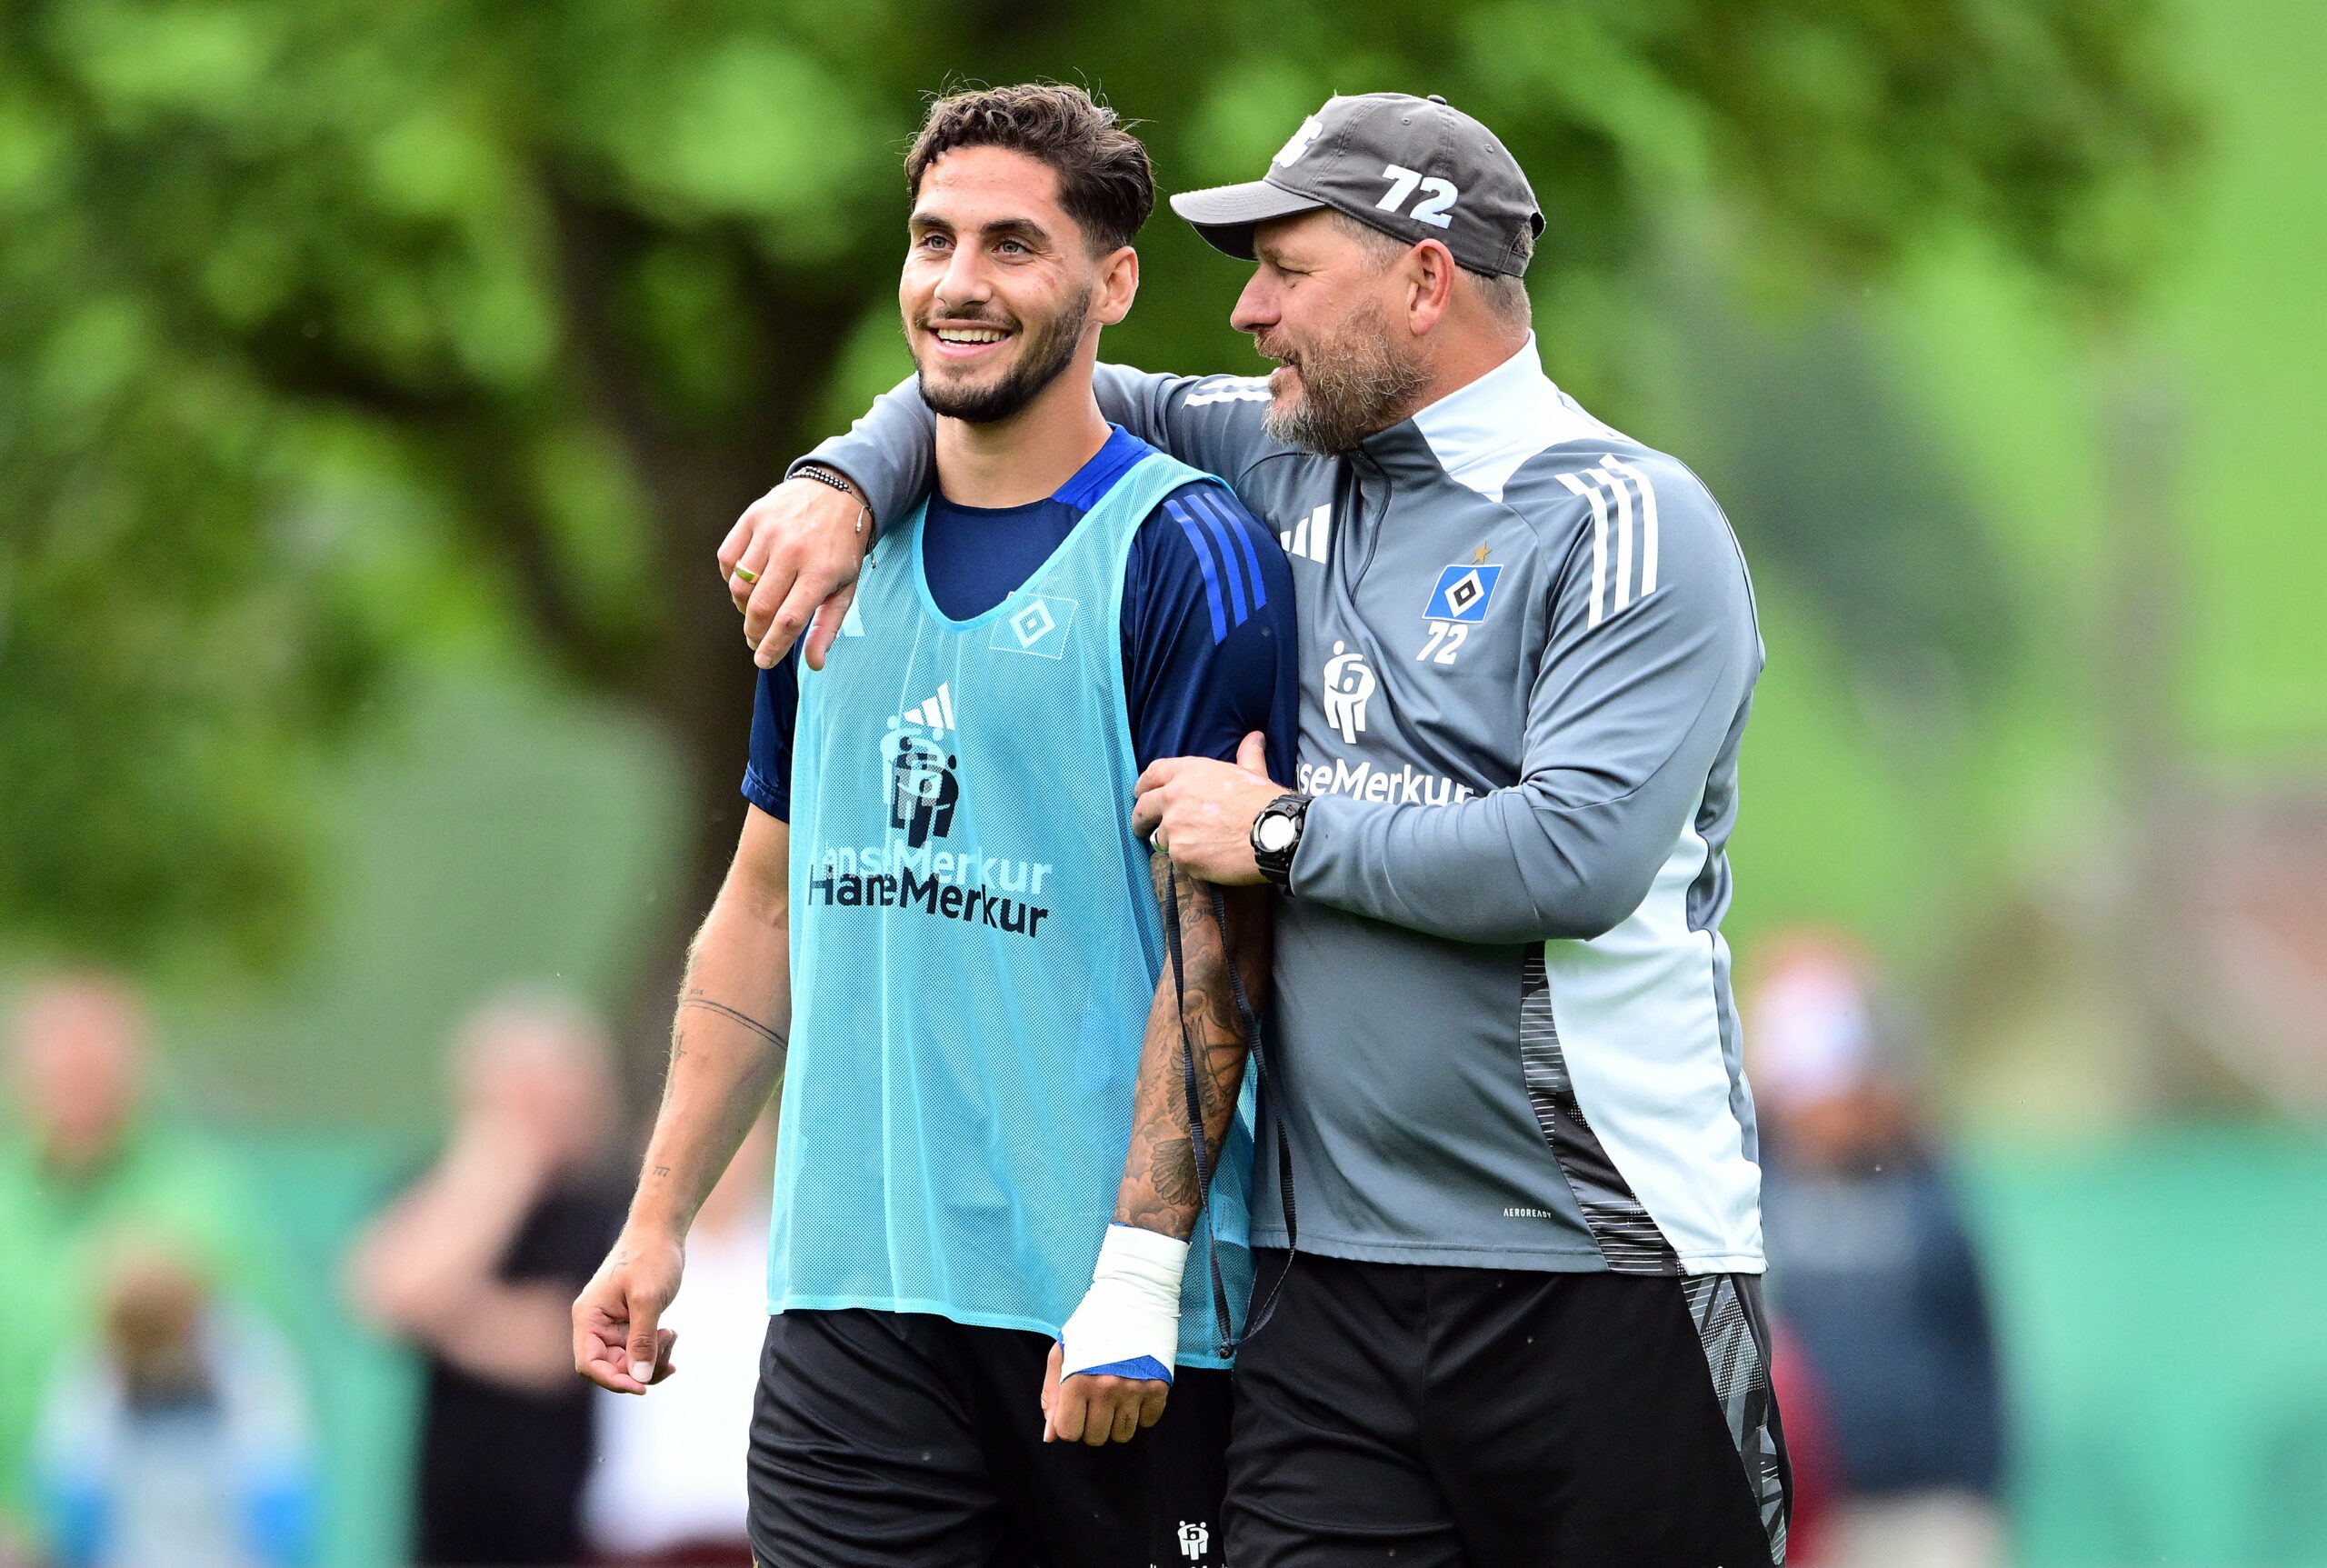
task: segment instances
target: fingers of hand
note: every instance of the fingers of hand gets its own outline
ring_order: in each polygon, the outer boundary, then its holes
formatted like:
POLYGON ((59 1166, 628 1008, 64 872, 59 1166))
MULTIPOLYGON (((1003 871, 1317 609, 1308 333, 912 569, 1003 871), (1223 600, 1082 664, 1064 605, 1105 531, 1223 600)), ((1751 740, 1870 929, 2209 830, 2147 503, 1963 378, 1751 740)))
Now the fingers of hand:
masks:
POLYGON ((577 1372, 587 1381, 611 1392, 631 1393, 642 1392, 639 1386, 621 1369, 619 1346, 613 1353, 577 1363, 577 1372))
POLYGON ((1103 1446, 1111 1442, 1126 1442, 1136 1433, 1142 1396, 1141 1384, 1119 1378, 1110 1377, 1101 1380, 1107 1386, 1093 1398, 1091 1410, 1086 1417, 1083 1440, 1086 1446, 1103 1446))
POLYGON ((796 567, 790 563, 772 557, 762 565, 760 581, 748 590, 744 606, 745 640, 756 651, 768 635, 770 627, 796 584, 796 567))
POLYGON ((1134 784, 1135 796, 1144 796, 1168 784, 1182 770, 1186 759, 1177 758, 1164 758, 1152 763, 1141 773, 1134 784))
POLYGON ((806 627, 831 585, 804 574, 796 576, 770 622, 766 636, 758 643, 754 661, 763 668, 771 668, 783 658, 806 627))
POLYGON ((1092 1447, 1129 1441, 1142 1427, 1154 1425, 1165 1405, 1170 1385, 1159 1380, 1133 1380, 1109 1375, 1092 1376, 1084 1373, 1063 1381, 1048 1429, 1057 1441, 1078 1442, 1092 1447))
POLYGON ((626 1346, 618 1336, 590 1348, 577 1363, 577 1370, 585 1379, 613 1392, 633 1393, 643 1393, 644 1385, 631 1376, 626 1365, 626 1346))
POLYGON ((610 1288, 594 1279, 575 1300, 572 1310, 574 1354, 576 1373, 590 1381, 617 1392, 638 1392, 625 1367, 627 1321, 620 1314, 626 1310, 619 1286, 610 1288))
POLYGON ((729 594, 740 611, 745 608, 756 583, 764 577, 774 544, 774 493, 771 492, 744 514, 719 550, 717 560, 729 594))
POLYGON ((735 573, 735 563, 742 561, 745 544, 752 541, 752 514, 759 510, 759 504, 754 500, 729 530, 723 541, 719 539, 719 582, 724 582, 735 573))
POLYGON ((1246 734, 1239 747, 1236 762, 1240 767, 1265 777, 1267 771, 1267 760, 1264 736, 1258 731, 1246 734))
POLYGON ((1065 1380, 1060 1384, 1051 1414, 1048 1430, 1050 1440, 1067 1442, 1082 1441, 1084 1434, 1086 1417, 1086 1397, 1092 1379, 1079 1377, 1065 1380))
POLYGON ((723 579, 731 576, 736 564, 743 561, 748 549, 760 531, 759 522, 776 492, 771 490, 747 507, 724 538, 716 552, 716 557, 723 579))
POLYGON ((597 1370, 602 1364, 611 1368, 612 1359, 604 1354, 607 1346, 595 1331, 593 1320, 594 1316, 584 1299, 577 1299, 573 1310, 572 1348, 575 1371, 579 1374, 593 1381, 599 1381, 597 1370))
MULTIPOLYGON (((1086 1446, 1103 1446, 1113 1440, 1116 1419, 1116 1397, 1111 1385, 1091 1389, 1084 1415, 1079 1440, 1086 1446)), ((1118 1380, 1111 1378, 1084 1378, 1084 1382, 1096 1384, 1114 1385, 1118 1380)))
POLYGON ((856 591, 854 582, 844 585, 825 599, 818 610, 804 652, 804 658, 812 670, 821 671, 833 643, 839 634, 856 591))
POLYGON ((855 579, 869 539, 858 527, 863 513, 857 499, 814 481, 795 478, 778 487, 747 515, 753 532, 735 562, 760 578, 744 599, 746 635, 762 667, 769 667, 781 659, 809 624, 814 606, 855 579))
POLYGON ((1134 832, 1143 837, 1151 836, 1162 826, 1175 797, 1166 785, 1160 784, 1146 788, 1143 776, 1143 789, 1134 798, 1133 819, 1134 832))

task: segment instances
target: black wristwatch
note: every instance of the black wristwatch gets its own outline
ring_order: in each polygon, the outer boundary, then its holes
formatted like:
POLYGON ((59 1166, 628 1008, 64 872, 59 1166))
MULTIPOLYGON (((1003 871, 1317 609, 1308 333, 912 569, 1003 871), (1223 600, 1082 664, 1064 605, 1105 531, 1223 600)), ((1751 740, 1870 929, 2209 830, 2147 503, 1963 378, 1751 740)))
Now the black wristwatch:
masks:
POLYGON ((1289 891, 1292 864, 1300 842, 1312 796, 1290 792, 1273 800, 1256 817, 1248 837, 1261 874, 1278 887, 1289 891))

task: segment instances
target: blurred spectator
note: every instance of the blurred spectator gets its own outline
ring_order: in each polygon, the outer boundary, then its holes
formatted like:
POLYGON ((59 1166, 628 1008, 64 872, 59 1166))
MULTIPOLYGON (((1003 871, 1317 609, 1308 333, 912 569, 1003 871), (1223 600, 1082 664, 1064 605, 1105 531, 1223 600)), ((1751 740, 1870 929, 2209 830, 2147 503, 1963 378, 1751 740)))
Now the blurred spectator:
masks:
POLYGON ((1825 1525, 1819 1568, 1985 1568, 2002 1560, 2002 1529, 1996 1504, 2002 1434, 1996 1354, 1979 1263, 1912 1083, 1876 1014, 1872 966, 1857 949, 1841 938, 1803 933, 1770 949, 1751 1001, 1747 1044, 1763 1145, 1764 1218, 1774 1310, 1791 1330, 1820 1395, 1841 1491, 1825 1525))
POLYGON ((1833 1454, 1823 1397, 1801 1348, 1784 1321, 1773 1314, 1770 1325, 1772 1341, 1771 1373, 1773 1391, 1781 1413, 1789 1469, 1787 1552, 1793 1568, 1819 1568, 1831 1527, 1840 1469, 1833 1454))
POLYGON ((416 1562, 428 1566, 569 1564, 581 1560, 580 1500, 594 1446, 594 1403, 573 1368, 569 1303, 610 1248, 622 1217, 620 1200, 604 1173, 615 1108, 607 1041, 598 1024, 568 1003, 543 996, 505 997, 479 1011, 464 1026, 454 1056, 455 1124, 446 1152, 367 1232, 351 1262, 350 1288, 360 1311, 422 1348, 427 1359, 416 1502, 416 1562))
POLYGON ((119 1254, 104 1286, 98 1345, 65 1362, 52 1387, 37 1439, 34 1464, 50 1560, 58 1568, 301 1568, 312 1559, 315 1484, 305 1400, 295 1359, 284 1339, 262 1320, 215 1302, 195 1268, 166 1249, 140 1246, 119 1254))
POLYGON ((0 1134, 0 1280, 6 1281, 11 1326, 0 1338, 0 1561, 28 1531, 31 1513, 29 1454, 35 1425, 63 1353, 86 1340, 99 1315, 100 1266, 110 1238, 146 1236, 183 1255, 241 1306, 279 1307, 284 1284, 262 1223, 231 1168, 213 1148, 145 1110, 148 1022, 135 990, 118 977, 91 973, 52 976, 27 985, 17 997, 7 1045, 15 1124, 0 1134))
POLYGON ((641 1397, 598 1390, 602 1437, 586 1506, 591 1539, 603 1560, 630 1568, 750 1568, 753 1556, 746 1532, 745 1457, 762 1344, 767 1329, 765 1274, 774 1135, 773 1116, 762 1119, 704 1203, 687 1235, 685 1286, 660 1322, 677 1332, 674 1362, 682 1370, 641 1397))

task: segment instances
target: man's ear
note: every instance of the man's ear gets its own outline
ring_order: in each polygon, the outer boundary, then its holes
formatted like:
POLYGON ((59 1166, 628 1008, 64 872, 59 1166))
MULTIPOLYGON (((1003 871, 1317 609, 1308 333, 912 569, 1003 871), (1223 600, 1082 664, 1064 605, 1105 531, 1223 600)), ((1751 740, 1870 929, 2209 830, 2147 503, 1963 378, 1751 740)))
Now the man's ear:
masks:
POLYGON ((1450 308, 1458 266, 1445 245, 1436 240, 1424 240, 1416 244, 1404 257, 1406 305, 1409 328, 1418 337, 1431 332, 1450 308))
POLYGON ((1105 326, 1114 325, 1126 318, 1135 300, 1139 281, 1139 262, 1136 251, 1127 245, 1117 249, 1100 263, 1096 302, 1093 311, 1094 318, 1105 326))

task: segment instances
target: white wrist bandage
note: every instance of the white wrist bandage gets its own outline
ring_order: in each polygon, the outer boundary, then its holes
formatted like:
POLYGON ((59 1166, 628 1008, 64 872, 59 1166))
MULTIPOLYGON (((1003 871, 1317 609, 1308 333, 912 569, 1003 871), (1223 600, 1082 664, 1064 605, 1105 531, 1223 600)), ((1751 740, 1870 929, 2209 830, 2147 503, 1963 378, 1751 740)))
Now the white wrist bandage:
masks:
POLYGON ((1098 1373, 1171 1381, 1178 1345, 1180 1296, 1188 1243, 1146 1230, 1114 1223, 1110 1225, 1101 1249, 1091 1288, 1062 1332, 1063 1374, 1098 1373))

